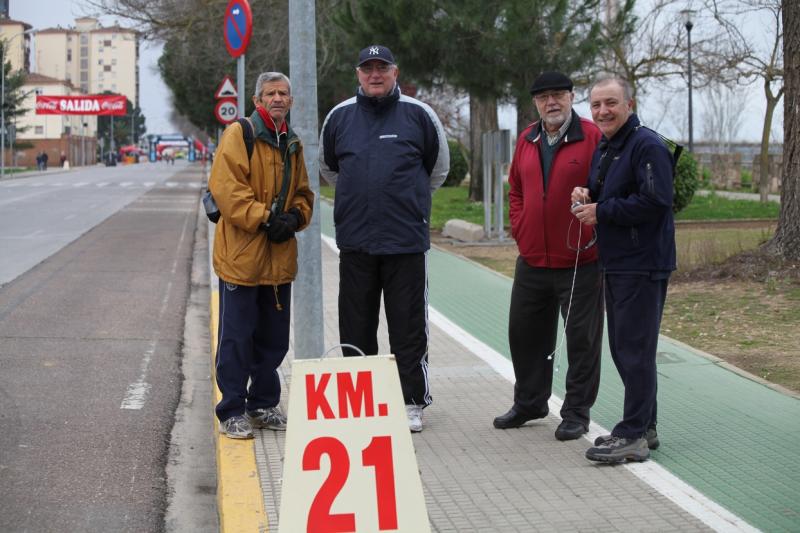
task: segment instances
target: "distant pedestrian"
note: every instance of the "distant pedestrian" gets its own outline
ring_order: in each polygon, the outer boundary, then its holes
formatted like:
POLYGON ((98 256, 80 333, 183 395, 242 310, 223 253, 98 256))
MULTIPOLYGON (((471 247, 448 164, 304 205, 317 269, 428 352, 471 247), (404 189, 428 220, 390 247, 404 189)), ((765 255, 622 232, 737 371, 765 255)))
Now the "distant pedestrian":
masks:
MULTIPOLYGON (((422 410, 432 402, 428 380, 427 252, 430 248, 429 225, 432 193, 445 181, 449 168, 449 151, 443 128, 435 112, 423 102, 401 94, 397 81, 399 71, 391 52, 386 46, 374 45, 361 50, 355 71, 360 85, 356 96, 341 103, 329 112, 323 125, 319 146, 320 169, 324 178, 335 187, 334 217, 337 243, 340 250, 339 323, 340 342, 356 346, 368 355, 378 354, 377 330, 382 295, 387 318, 390 349, 396 358, 410 432, 422 431, 422 410)), ((344 356, 358 355, 354 350, 344 349, 344 356)))
POLYGON ((566 350, 567 354, 566 391, 560 413, 562 420, 555 432, 555 438, 562 441, 578 439, 589 430, 590 412, 599 391, 603 322, 602 278, 597 263, 597 249, 588 245, 592 236, 591 227, 585 227, 579 232, 580 223, 571 224, 570 197, 573 188, 587 182, 595 149, 601 137, 600 131, 590 120, 579 117, 572 107, 574 97, 572 80, 560 72, 544 72, 536 78, 531 89, 535 106, 541 119, 524 130, 518 139, 509 175, 509 211, 512 233, 519 250, 511 296, 509 315, 509 343, 515 378, 513 405, 508 412, 494 419, 494 427, 501 429, 514 428, 547 415, 557 348, 559 313, 566 322, 566 350))
POLYGON ((586 453, 588 460, 615 463, 629 460, 644 461, 659 444, 656 428, 657 416, 657 385, 656 354, 658 337, 670 274, 676 267, 676 257, 673 212, 673 186, 674 168, 672 155, 656 133, 642 126, 636 114, 630 86, 621 79, 612 78, 598 81, 589 92, 592 117, 604 136, 594 156, 593 169, 587 188, 575 187, 571 199, 585 204, 573 210, 579 221, 597 227, 599 256, 604 278, 609 343, 613 359, 625 388, 622 420, 615 425, 610 435, 598 437, 586 453))
POLYGON ((65 167, 66 160, 67 160, 66 156, 64 152, 61 152, 60 159, 60 165, 62 168, 65 167))
POLYGON ((45 150, 42 153, 42 170, 46 171, 47 170, 48 156, 45 150))
POLYGON ((43 162, 42 161, 42 154, 41 152, 36 155, 36 160, 37 170, 41 171, 42 169, 43 162))
POLYGON ((249 118, 255 139, 249 155, 242 124, 234 121, 223 133, 218 149, 222 155, 214 161, 209 181, 209 188, 222 214, 215 229, 213 267, 219 278, 219 338, 216 359, 216 379, 223 398, 215 408, 221 432, 231 438, 253 438, 253 428, 286 430, 286 418, 279 408, 281 385, 277 370, 289 349, 291 287, 298 270, 296 232, 305 229, 311 220, 315 194, 310 190, 301 141, 285 121, 293 102, 289 77, 277 72, 266 72, 258 76, 253 98, 255 110, 249 118))

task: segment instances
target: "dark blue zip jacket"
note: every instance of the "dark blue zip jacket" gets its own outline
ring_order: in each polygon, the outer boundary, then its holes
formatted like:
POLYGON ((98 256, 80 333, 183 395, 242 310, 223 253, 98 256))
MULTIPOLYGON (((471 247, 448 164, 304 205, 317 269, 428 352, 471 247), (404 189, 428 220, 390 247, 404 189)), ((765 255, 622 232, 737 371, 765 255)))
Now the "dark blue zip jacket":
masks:
POLYGON ((442 184, 449 170, 449 151, 442 125, 430 107, 420 101, 401 94, 397 86, 384 98, 367 97, 359 90, 357 96, 344 101, 330 111, 322 127, 319 149, 320 171, 325 180, 335 186, 334 220, 337 245, 341 251, 355 251, 377 255, 425 252, 430 247, 429 226, 432 193, 442 184))
POLYGON ((593 201, 597 202, 597 242, 601 265, 607 271, 629 271, 668 272, 676 269, 676 260, 673 211, 673 159, 668 149, 654 132, 641 126, 637 116, 633 114, 609 141, 604 136, 594 155, 589 185, 593 201), (603 183, 598 182, 601 157, 613 157, 603 183))

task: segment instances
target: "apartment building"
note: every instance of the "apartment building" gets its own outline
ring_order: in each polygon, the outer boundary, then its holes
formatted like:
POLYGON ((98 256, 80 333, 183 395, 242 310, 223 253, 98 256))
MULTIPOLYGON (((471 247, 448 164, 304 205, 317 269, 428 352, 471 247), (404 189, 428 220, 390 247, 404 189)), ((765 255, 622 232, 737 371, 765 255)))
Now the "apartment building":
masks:
POLYGON ((0 39, 6 46, 6 61, 10 63, 12 72, 22 70, 29 71, 29 66, 30 34, 24 32, 32 30, 32 26, 27 23, 6 18, 0 18, 0 39))
POLYGON ((126 96, 134 106, 138 105, 139 91, 139 45, 138 34, 133 30, 116 26, 102 27, 97 19, 89 17, 75 19, 75 26, 71 28, 50 28, 37 31, 35 39, 35 58, 36 72, 53 78, 66 80, 86 94, 98 94, 109 91, 126 96))
POLYGON ((29 72, 22 90, 26 96, 23 105, 28 111, 16 124, 16 147, 6 153, 6 165, 34 166, 36 154, 46 150, 51 165, 56 164, 64 155, 73 166, 96 163, 97 131, 97 115, 36 115, 35 95, 66 96, 85 94, 98 94, 108 91, 126 96, 135 107, 139 97, 139 45, 137 32, 117 26, 102 27, 96 18, 76 18, 74 27, 65 28, 59 27, 36 30, 33 45, 33 65, 29 64, 30 36, 24 32, 32 28, 29 24, 0 18, 0 38, 4 38, 8 44, 12 71, 23 70, 29 72))

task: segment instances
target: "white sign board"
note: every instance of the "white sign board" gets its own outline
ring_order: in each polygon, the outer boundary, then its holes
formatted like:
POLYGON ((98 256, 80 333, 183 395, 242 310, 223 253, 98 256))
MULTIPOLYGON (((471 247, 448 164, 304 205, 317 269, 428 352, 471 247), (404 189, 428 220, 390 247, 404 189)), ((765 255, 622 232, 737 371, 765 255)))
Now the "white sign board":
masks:
POLYGON ((395 531, 419 533, 430 532, 426 507, 403 400, 394 356, 372 356, 320 359, 294 359, 292 370, 279 523, 279 533, 335 531, 340 532, 366 532, 395 531))

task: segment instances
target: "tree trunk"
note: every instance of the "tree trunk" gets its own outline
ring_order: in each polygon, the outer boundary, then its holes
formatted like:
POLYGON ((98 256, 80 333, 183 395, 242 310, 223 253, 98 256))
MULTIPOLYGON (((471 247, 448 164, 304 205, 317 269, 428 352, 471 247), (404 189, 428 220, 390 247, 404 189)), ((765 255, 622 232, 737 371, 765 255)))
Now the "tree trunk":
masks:
POLYGON ((498 126, 497 109, 497 99, 493 97, 479 97, 470 94, 470 177, 469 198, 473 201, 483 201, 483 159, 481 133, 497 130, 498 126))
POLYGON ((779 97, 773 96, 769 85, 769 80, 765 80, 765 94, 767 103, 762 133, 759 161, 759 172, 760 178, 759 182, 760 200, 763 204, 768 201, 769 183, 770 178, 769 173, 769 165, 768 152, 770 139, 770 135, 774 111, 777 105, 779 97))
POLYGON ((516 105, 517 117, 517 136, 532 123, 539 120, 539 115, 530 95, 526 95, 517 97, 516 105))
POLYGON ((800 2, 790 1, 782 3, 784 32, 783 36, 784 56, 784 144, 782 174, 781 209, 779 221, 775 236, 767 245, 766 249, 787 259, 800 260, 800 76, 800 2))

